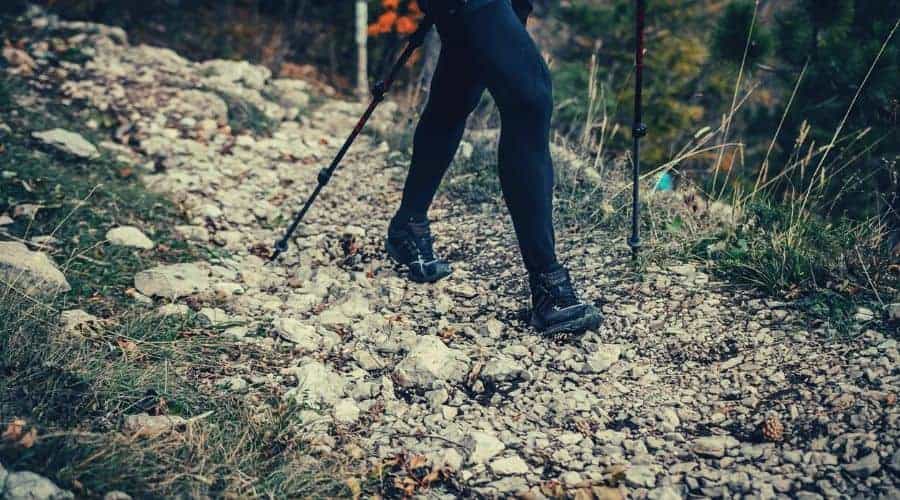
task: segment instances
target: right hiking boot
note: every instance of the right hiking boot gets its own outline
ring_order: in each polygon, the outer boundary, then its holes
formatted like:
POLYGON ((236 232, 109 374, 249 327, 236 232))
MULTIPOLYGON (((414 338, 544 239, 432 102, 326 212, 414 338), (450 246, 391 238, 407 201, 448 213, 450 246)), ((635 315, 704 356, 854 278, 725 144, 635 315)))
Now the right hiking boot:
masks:
POLYGON ((579 300, 574 290, 569 273, 565 268, 560 267, 552 272, 530 274, 529 281, 532 293, 532 307, 531 325, 540 332, 547 335, 566 334, 577 334, 592 329, 596 329, 602 321, 602 315, 598 309, 591 304, 583 303, 579 300))
POLYGON ((420 283, 433 283, 451 274, 452 270, 450 265, 447 261, 436 258, 433 249, 433 240, 430 230, 430 225, 428 219, 418 220, 411 219, 403 220, 398 220, 394 218, 389 225, 386 243, 386 250, 391 259, 398 263, 407 267, 409 280, 420 283))

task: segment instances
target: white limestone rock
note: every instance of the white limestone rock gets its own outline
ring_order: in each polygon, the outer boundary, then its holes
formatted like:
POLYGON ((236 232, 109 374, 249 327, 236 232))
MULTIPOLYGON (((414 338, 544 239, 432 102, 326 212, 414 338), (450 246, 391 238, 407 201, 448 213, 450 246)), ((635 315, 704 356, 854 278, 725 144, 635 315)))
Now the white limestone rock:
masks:
POLYGON ((318 349, 322 342, 321 336, 317 331, 315 327, 292 318, 278 318, 273 324, 276 333, 283 339, 295 344, 298 348, 309 351, 314 351, 318 349))
MULTIPOLYGON (((7 472, 5 481, 0 481, 0 498, 7 500, 61 500, 74 498, 74 495, 69 491, 61 489, 48 479, 32 472, 27 471, 7 472)), ((0 480, 4 474, 0 471, 0 480)))
POLYGON ((520 456, 511 456, 494 460, 490 464, 490 468, 493 473, 501 476, 510 475, 520 475, 527 474, 530 470, 526 462, 520 456))
POLYGON ((134 278, 136 290, 147 296, 174 299, 208 290, 210 286, 209 272, 207 268, 199 263, 179 263, 181 264, 162 265, 137 273, 134 278))
POLYGON ((125 417, 123 427, 124 431, 131 434, 136 434, 145 437, 152 437, 168 431, 175 430, 187 423, 185 419, 176 415, 160 415, 152 416, 146 413, 130 415, 125 417))
POLYGON ((332 411, 335 422, 342 424, 351 424, 356 422, 359 418, 361 412, 360 409, 352 398, 345 398, 337 402, 334 406, 332 411))
POLYGON ((416 387, 422 389, 430 389, 437 388, 447 382, 459 382, 465 377, 467 369, 465 357, 461 352, 448 348, 439 338, 431 336, 421 336, 404 359, 397 366, 394 372, 398 384, 404 387, 416 387))
POLYGON ((320 362, 307 359, 302 365, 284 370, 282 374, 292 374, 297 378, 298 384, 284 394, 284 399, 299 404, 325 404, 332 405, 344 396, 346 382, 343 377, 320 362))
POLYGON ((111 244, 142 249, 151 249, 156 245, 139 229, 133 226, 121 226, 109 230, 106 234, 106 238, 111 244))
POLYGON ((5 288, 11 286, 24 293, 31 296, 68 292, 71 288, 64 275, 57 267, 53 260, 46 253, 30 251, 24 244, 17 242, 0 242, 0 287, 5 288))
POLYGON ((88 159, 93 159, 100 156, 99 152, 96 147, 85 139, 79 134, 58 128, 45 131, 37 132, 33 132, 32 136, 47 145, 53 147, 58 150, 79 158, 88 159))
POLYGON ((601 344, 596 351, 592 353, 587 357, 585 365, 585 371, 589 373, 600 373, 606 371, 615 363, 619 360, 622 353, 622 346, 615 344, 601 344))
POLYGON ((63 311, 60 315, 60 324, 64 332, 69 333, 77 333, 85 328, 89 328, 100 323, 100 319, 95 316, 90 314, 83 310, 79 309, 73 309, 71 310, 63 311))
POLYGON ((469 463, 477 465, 485 463, 497 455, 505 449, 505 445, 495 436, 486 432, 480 431, 471 431, 464 439, 462 443, 463 447, 467 450, 469 463))

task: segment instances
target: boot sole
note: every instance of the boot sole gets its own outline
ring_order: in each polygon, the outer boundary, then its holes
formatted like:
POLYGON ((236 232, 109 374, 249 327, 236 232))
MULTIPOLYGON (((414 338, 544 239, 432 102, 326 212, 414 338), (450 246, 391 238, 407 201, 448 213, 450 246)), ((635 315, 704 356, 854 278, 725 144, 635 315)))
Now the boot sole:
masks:
POLYGON ((444 278, 449 275, 439 276, 433 279, 419 278, 411 273, 409 270, 409 264, 405 262, 399 257, 399 253, 397 249, 387 241, 385 241, 385 249, 390 259, 397 264, 402 265, 407 267, 407 275, 409 280, 418 283, 434 283, 444 278))
POLYGON ((542 335, 553 335, 565 333, 568 334, 576 334, 585 332, 585 331, 599 327, 603 320, 603 316, 598 313, 588 315, 565 322, 546 326, 542 330, 532 319, 532 326, 538 330, 542 335))

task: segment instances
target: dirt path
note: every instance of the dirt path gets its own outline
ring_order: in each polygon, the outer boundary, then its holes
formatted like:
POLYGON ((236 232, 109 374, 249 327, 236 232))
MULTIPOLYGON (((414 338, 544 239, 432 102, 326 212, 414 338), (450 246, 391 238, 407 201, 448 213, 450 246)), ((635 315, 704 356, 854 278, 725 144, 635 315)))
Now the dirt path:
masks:
MULTIPOLYGON (((420 454, 453 470, 456 482, 472 494, 507 496, 531 489, 534 498, 555 490, 619 483, 635 498, 820 496, 897 497, 900 478, 897 341, 872 330, 852 342, 830 340, 824 332, 813 331, 786 306, 719 284, 691 265, 673 264, 635 275, 621 246, 601 241, 561 249, 586 297, 601 304, 607 322, 574 342, 556 342, 537 336, 521 321, 528 299, 509 223, 504 212, 470 208, 442 197, 434 214, 438 247, 455 261, 454 276, 434 286, 411 285, 386 260, 380 242, 400 188, 394 154, 363 135, 312 211, 289 253, 275 266, 264 266, 261 258, 314 184, 316 175, 354 124, 361 106, 317 96, 315 106, 304 101, 313 90, 300 83, 272 81, 265 69, 235 62, 192 63, 167 50, 123 44, 113 31, 89 26, 83 44, 93 52, 87 63, 69 68, 62 89, 76 101, 122 118, 118 145, 107 145, 132 164, 144 166, 147 185, 176 199, 194 225, 178 229, 187 238, 222 250, 222 257, 186 266, 157 268, 137 277, 137 289, 154 297, 157 306, 192 304, 213 323, 241 323, 225 332, 271 352, 279 362, 266 368, 236 365, 225 387, 266 404, 279 399, 299 403, 313 442, 358 459, 371 462, 401 453, 420 454), (221 95, 253 104, 277 124, 271 137, 235 134, 223 126, 229 111, 221 95), (300 120, 284 120, 290 106, 304 110, 300 120)), ((387 127, 396 110, 389 102, 378 113, 373 128, 387 127)), ((431 494, 454 494, 439 488, 431 494)))

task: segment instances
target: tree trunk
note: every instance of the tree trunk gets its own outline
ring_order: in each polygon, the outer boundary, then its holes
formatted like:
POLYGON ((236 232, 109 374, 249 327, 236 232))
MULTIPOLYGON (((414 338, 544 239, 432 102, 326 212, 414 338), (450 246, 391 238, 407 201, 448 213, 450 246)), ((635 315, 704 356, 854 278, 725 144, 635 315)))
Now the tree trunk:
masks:
POLYGON ((368 95, 367 46, 368 9, 366 0, 356 0, 356 33, 357 55, 357 94, 361 99, 368 95))

